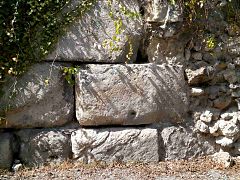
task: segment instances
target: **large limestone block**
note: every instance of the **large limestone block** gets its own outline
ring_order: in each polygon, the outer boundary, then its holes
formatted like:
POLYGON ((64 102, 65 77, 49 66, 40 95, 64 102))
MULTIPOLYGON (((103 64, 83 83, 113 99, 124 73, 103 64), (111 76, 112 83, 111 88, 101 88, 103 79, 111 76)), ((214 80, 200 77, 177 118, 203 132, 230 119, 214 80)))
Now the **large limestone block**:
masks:
POLYGON ((73 91, 73 87, 67 83, 63 76, 61 68, 65 64, 54 63, 53 65, 49 63, 34 64, 29 71, 25 73, 22 77, 15 79, 10 80, 9 84, 3 89, 5 92, 4 96, 0 100, 1 102, 0 107, 0 111, 5 111, 7 107, 11 107, 6 110, 6 121, 1 123, 0 122, 0 127, 5 128, 15 128, 48 127, 59 126, 71 121, 74 117, 73 110, 74 98, 73 91))
POLYGON ((13 147, 14 149, 13 142, 13 136, 11 134, 7 133, 0 133, 0 168, 7 169, 9 169, 11 166, 13 162, 13 154, 14 150, 13 147))
MULTIPOLYGON (((65 35, 60 38, 54 51, 46 59, 50 60, 57 59, 61 59, 61 61, 70 61, 93 62, 126 62, 126 56, 131 50, 130 43, 132 47, 132 53, 131 60, 136 59, 137 52, 142 32, 142 24, 139 12, 140 7, 137 0, 127 0, 113 1, 113 5, 109 5, 109 0, 100 0, 94 5, 89 12, 87 12, 76 22, 70 26, 65 35), (113 14, 113 18, 109 15, 113 14)), ((81 1, 76 1, 75 4, 81 3, 81 1)))
POLYGON ((158 138, 157 129, 145 128, 102 128, 100 129, 80 129, 72 133, 71 137, 73 157, 74 159, 88 163, 95 161, 112 162, 128 162, 132 161, 137 162, 159 162, 158 147, 158 138))
POLYGON ((43 163, 56 162, 60 162, 68 159, 71 158, 71 146, 70 139, 71 129, 44 129, 46 130, 38 129, 24 129, 26 130, 21 130, 16 133, 20 140, 20 148, 19 157, 20 159, 25 165, 30 166, 37 166, 45 164, 43 163))
POLYGON ((197 133, 193 131, 193 129, 190 125, 189 127, 175 126, 168 126, 170 127, 166 127, 161 130, 160 149, 164 149, 165 151, 166 152, 162 152, 163 159, 167 160, 182 159, 186 159, 193 158, 199 156, 209 155, 213 154, 218 151, 219 151, 219 146, 216 145, 213 138, 205 137, 204 137, 197 133))
POLYGON ((182 66, 176 66, 148 64, 144 64, 138 65, 130 64, 128 65, 88 65, 84 68, 80 69, 76 76, 76 116, 81 125, 87 126, 98 125, 108 125, 112 124, 123 125, 129 125, 148 124, 159 121, 166 121, 179 122, 188 110, 188 96, 182 69, 182 66))

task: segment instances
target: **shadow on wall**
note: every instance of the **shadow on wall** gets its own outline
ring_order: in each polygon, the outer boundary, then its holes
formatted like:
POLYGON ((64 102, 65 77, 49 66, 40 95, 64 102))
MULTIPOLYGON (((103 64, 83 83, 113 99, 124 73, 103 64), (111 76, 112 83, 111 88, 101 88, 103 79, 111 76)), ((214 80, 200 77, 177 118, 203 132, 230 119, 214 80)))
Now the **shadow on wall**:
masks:
MULTIPOLYGON (((48 60, 56 59, 66 61, 73 61, 96 62, 124 62, 126 58, 125 58, 128 52, 128 41, 126 37, 133 39, 133 46, 134 52, 138 47, 140 38, 141 30, 141 19, 139 18, 132 19, 123 14, 119 9, 119 4, 113 4, 112 11, 106 1, 98 1, 98 2, 89 13, 87 13, 79 20, 69 28, 66 35, 60 38, 55 50, 54 52, 47 57, 47 61, 48 60), (109 15, 109 13, 114 13, 115 18, 120 17, 123 21, 122 30, 120 34, 116 34, 116 27, 115 22, 109 15), (111 47, 107 47, 110 45, 106 45, 104 48, 105 41, 112 41, 114 46, 118 44, 121 50, 117 51, 111 51, 111 47), (120 38, 119 42, 114 41, 113 38, 114 36, 120 38)), ((126 9, 132 12, 139 12, 139 6, 136 0, 132 0, 122 3, 118 2, 122 4, 126 7, 126 9)), ((136 58, 136 54, 133 54, 132 60, 136 58)))
POLYGON ((78 119, 82 125, 98 125, 121 124, 126 125, 147 124, 158 121, 182 121, 188 110, 188 97, 187 90, 181 66, 158 65, 152 64, 145 64, 141 65, 89 65, 86 70, 81 70, 77 77, 76 93, 77 101, 77 115, 78 119))

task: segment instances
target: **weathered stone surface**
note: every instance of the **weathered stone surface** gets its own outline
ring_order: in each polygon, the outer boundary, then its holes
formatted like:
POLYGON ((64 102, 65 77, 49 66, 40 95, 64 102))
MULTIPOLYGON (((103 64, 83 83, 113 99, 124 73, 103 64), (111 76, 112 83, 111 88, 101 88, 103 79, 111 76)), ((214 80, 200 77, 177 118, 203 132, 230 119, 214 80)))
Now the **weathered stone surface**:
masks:
POLYGON ((159 162, 158 145, 158 135, 156 129, 146 128, 102 128, 100 129, 80 129, 72 133, 71 137, 73 157, 74 159, 88 163, 95 161, 114 162, 114 161, 127 162, 131 161, 136 162, 159 162))
POLYGON ((170 39, 166 39, 157 37, 153 37, 149 40, 149 44, 146 50, 148 57, 149 62, 153 63, 162 64, 182 64, 182 65, 186 63, 184 52, 186 51, 184 49, 187 43, 190 36, 181 33, 177 35, 170 39))
POLYGON ((212 68, 210 67, 201 67, 201 68, 194 70, 190 69, 186 69, 185 71, 188 81, 189 84, 191 85, 203 83, 209 81, 211 78, 211 74, 212 74, 210 69, 212 68))
POLYGON ((232 147, 233 143, 234 143, 235 139, 234 137, 228 137, 220 136, 216 138, 216 143, 224 147, 232 147))
MULTIPOLYGON (((126 56, 129 52, 130 47, 128 42, 131 42, 133 53, 130 60, 135 60, 136 58, 138 48, 141 37, 142 29, 142 24, 140 16, 135 18, 136 17, 129 17, 129 15, 124 15, 124 12, 120 7, 121 4, 122 8, 126 7, 126 12, 136 13, 135 14, 139 13, 139 5, 137 0, 127 0, 113 1, 113 5, 108 5, 108 0, 102 0, 104 1, 99 1, 94 5, 90 11, 85 13, 80 19, 69 28, 66 35, 60 38, 56 47, 52 54, 51 54, 45 59, 61 59, 61 61, 70 61, 93 62, 126 62, 126 56), (121 22, 114 20, 110 17, 109 13, 113 13, 116 19, 121 19, 121 22), (116 25, 122 23, 122 26, 116 25), (119 27, 123 29, 118 30, 119 27)), ((76 4, 80 3, 82 2, 78 0, 76 4)))
POLYGON ((200 132, 204 133, 208 133, 209 132, 209 128, 206 124, 206 123, 200 120, 199 119, 196 123, 195 128, 197 130, 200 132))
POLYGON ((177 4, 172 5, 169 1, 165 1, 153 0, 154 1, 149 1, 149 7, 147 10, 147 16, 146 18, 148 22, 156 22, 164 24, 162 26, 163 29, 165 27, 167 23, 169 23, 181 21, 183 20, 182 13, 182 9, 180 5, 176 3, 177 4))
POLYGON ((237 75, 235 71, 235 70, 228 69, 226 71, 225 69, 223 76, 224 74, 225 81, 226 79, 229 83, 233 83, 232 84, 237 82, 238 78, 237 79, 237 75))
POLYGON ((212 155, 212 159, 216 162, 221 164, 226 168, 230 167, 233 163, 233 161, 231 155, 227 152, 218 152, 212 155))
POLYGON ((45 130, 37 129, 25 129, 27 130, 22 130, 16 133, 18 137, 19 135, 20 141, 20 148, 19 157, 22 163, 26 164, 28 166, 37 166, 45 164, 43 163, 54 162, 58 162, 66 160, 71 157, 71 147, 70 136, 72 129, 67 129, 63 130, 59 129, 43 129, 45 130))
POLYGON ((220 96, 220 97, 216 99, 213 101, 213 105, 214 107, 222 110, 223 109, 227 108, 230 104, 232 102, 232 98, 228 96, 220 96))
POLYGON ((188 99, 187 90, 181 66, 158 65, 152 64, 144 64, 138 65, 131 64, 127 65, 88 65, 84 70, 82 67, 76 76, 76 116, 81 125, 108 125, 112 124, 125 125, 147 124, 159 121, 166 121, 179 122, 188 110, 188 99))
POLYGON ((163 129, 161 133, 164 148, 161 148, 161 144, 160 146, 160 150, 165 148, 165 160, 182 159, 186 159, 203 155, 208 155, 212 154, 218 150, 218 146, 214 145, 213 139, 209 138, 205 138, 195 132, 194 132, 192 127, 187 127, 189 128, 179 126, 179 127, 174 126, 170 126, 163 129))
POLYGON ((13 147, 14 149, 13 140, 13 136, 11 134, 7 133, 0 133, 0 168, 9 169, 11 166, 13 162, 13 154, 14 152, 13 147))
POLYGON ((226 47, 230 55, 237 56, 239 56, 240 52, 240 35, 239 37, 235 37, 229 38, 227 42, 226 43, 226 47))
POLYGON ((196 87, 192 87, 194 88, 191 88, 190 94, 192 95, 190 96, 200 96, 205 94, 203 93, 205 93, 203 88, 196 87))
POLYGON ((194 52, 196 53, 192 53, 192 55, 193 59, 198 60, 202 60, 202 55, 203 57, 202 53, 198 52, 194 52))
POLYGON ((219 128, 224 136, 230 137, 234 137, 239 136, 239 130, 240 132, 238 125, 237 125, 232 121, 228 121, 220 120, 219 123, 219 128))
POLYGON ((213 113, 209 110, 207 110, 203 112, 200 116, 200 120, 204 122, 210 123, 211 122, 213 118, 213 113))
POLYGON ((4 96, 1 100, 0 110, 3 110, 10 105, 11 109, 6 112, 6 122, 1 124, 0 123, 0 127, 5 128, 15 128, 38 127, 48 127, 59 126, 71 121, 74 117, 73 112, 74 97, 73 92, 73 87, 67 83, 63 76, 63 73, 61 69, 65 64, 54 63, 53 66, 49 63, 42 63, 33 65, 30 70, 21 77, 17 79, 13 79, 3 90, 6 92, 4 96), (12 94, 16 94, 11 98, 12 94))

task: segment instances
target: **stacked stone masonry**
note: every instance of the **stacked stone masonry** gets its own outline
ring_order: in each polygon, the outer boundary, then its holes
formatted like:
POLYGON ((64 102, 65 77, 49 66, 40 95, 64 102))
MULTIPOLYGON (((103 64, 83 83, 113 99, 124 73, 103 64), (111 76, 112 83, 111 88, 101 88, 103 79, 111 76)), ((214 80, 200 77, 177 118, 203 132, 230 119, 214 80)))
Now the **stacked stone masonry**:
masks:
MULTIPOLYGON (((0 111, 5 112, 6 118, 0 121, 0 168, 10 168, 19 164, 23 164, 27 166, 37 166, 52 162, 61 162, 69 159, 89 163, 96 161, 111 162, 157 162, 165 160, 184 159, 213 154, 219 152, 227 156, 240 156, 240 27, 236 26, 234 32, 226 19, 225 15, 220 6, 226 6, 224 2, 213 4, 216 10, 209 12, 206 22, 206 32, 199 37, 191 26, 187 27, 184 20, 184 8, 179 3, 173 4, 165 0, 159 1, 153 0, 147 1, 129 0, 113 1, 112 10, 123 19, 124 29, 120 35, 117 44, 120 50, 114 51, 103 42, 110 42, 115 33, 114 20, 109 17, 109 5, 106 0, 96 2, 92 9, 70 27, 65 35, 60 37, 55 49, 47 56, 45 60, 34 65, 22 77, 9 79, 4 88, 5 94, 0 99, 0 111), (61 69, 73 66, 79 67, 74 76, 75 85, 68 84, 61 69), (125 5, 129 12, 143 14, 132 19, 121 13, 118 3, 125 5), (214 47, 207 47, 207 41, 208 37, 214 37, 214 47), (128 58, 130 46, 132 46, 132 56, 128 58), (138 64, 147 60, 146 64, 138 64)), ((76 5, 79 1, 74 1, 72 6, 76 5)))

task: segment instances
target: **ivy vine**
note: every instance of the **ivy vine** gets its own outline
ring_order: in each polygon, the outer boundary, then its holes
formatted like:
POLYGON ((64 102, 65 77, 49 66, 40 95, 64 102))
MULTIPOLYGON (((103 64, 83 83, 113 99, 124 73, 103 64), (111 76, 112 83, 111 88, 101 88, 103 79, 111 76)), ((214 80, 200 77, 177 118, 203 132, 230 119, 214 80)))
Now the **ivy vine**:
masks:
POLYGON ((0 3, 0 88, 6 80, 8 76, 18 76, 24 73, 30 65, 44 58, 50 52, 57 41, 59 36, 63 34, 68 26, 75 20, 81 16, 92 7, 96 0, 83 0, 74 8, 69 9, 70 0, 46 0, 42 1, 38 0, 1 0, 0 3))

